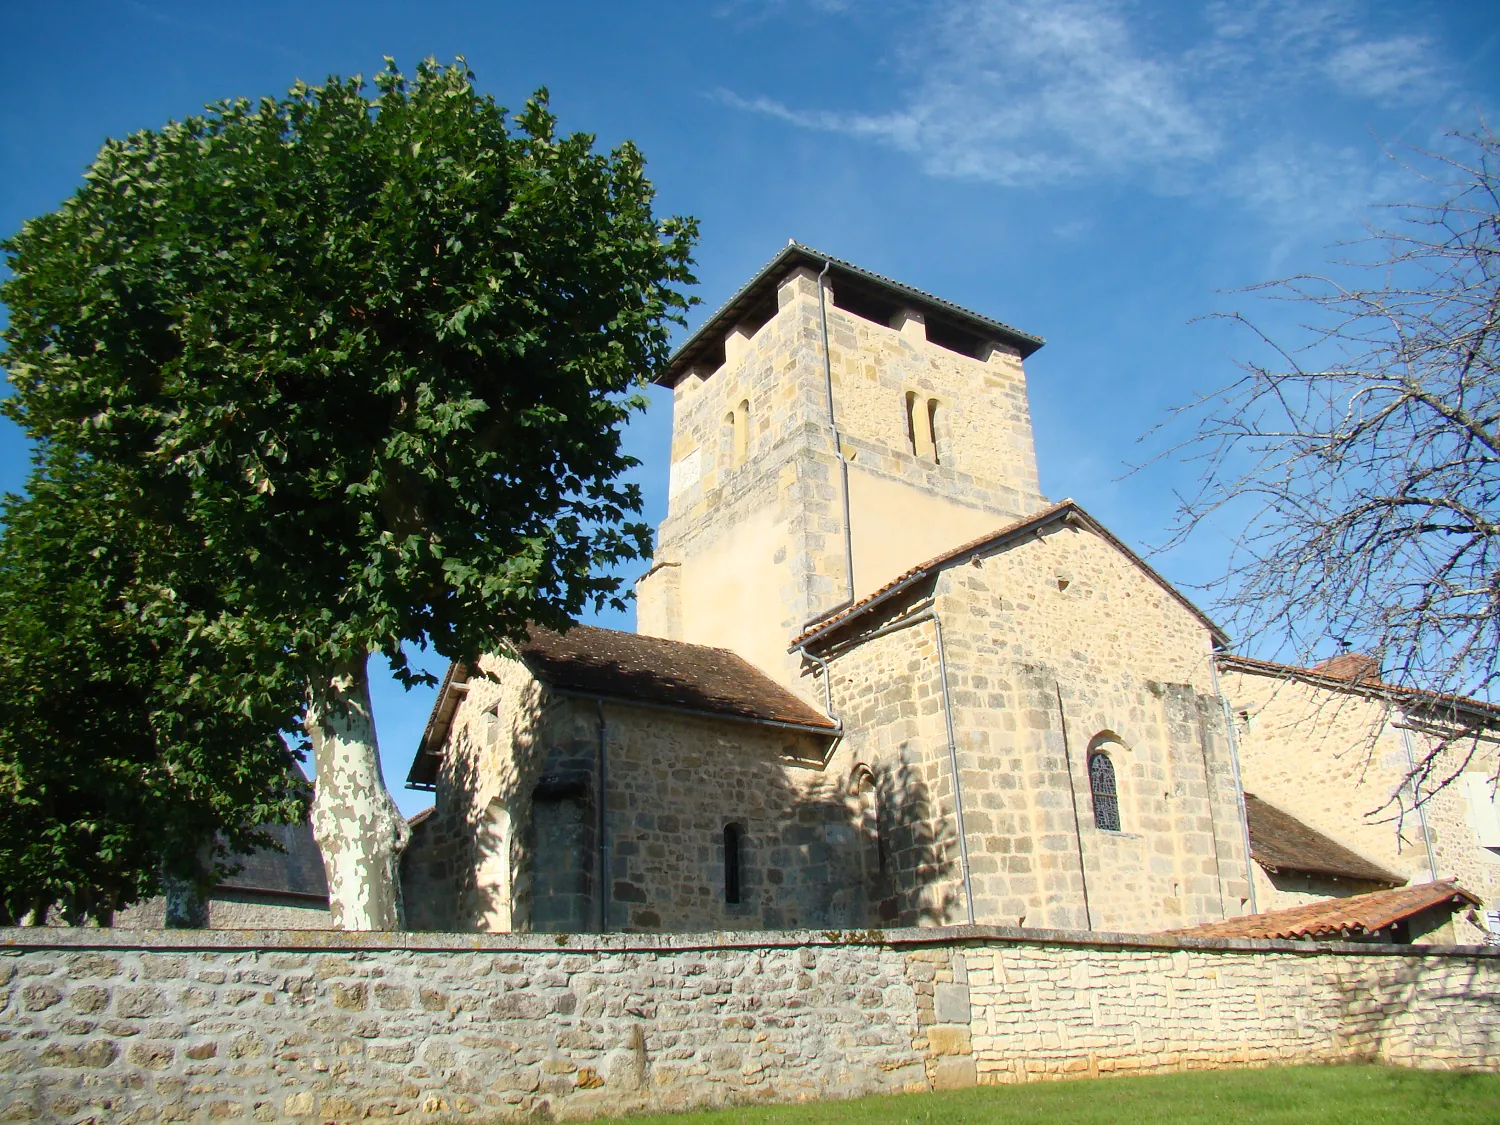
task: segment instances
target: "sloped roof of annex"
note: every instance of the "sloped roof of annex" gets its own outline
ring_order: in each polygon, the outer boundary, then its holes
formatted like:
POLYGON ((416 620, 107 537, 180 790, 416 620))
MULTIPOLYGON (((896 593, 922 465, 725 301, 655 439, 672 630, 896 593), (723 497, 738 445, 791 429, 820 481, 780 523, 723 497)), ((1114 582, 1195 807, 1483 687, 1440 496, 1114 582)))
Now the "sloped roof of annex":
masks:
POLYGON ((1247 792, 1244 796, 1252 859, 1270 873, 1291 872, 1331 876, 1397 886, 1404 884, 1405 879, 1342 845, 1281 809, 1247 792))
POLYGON ((1278 911, 1248 915, 1165 932, 1185 937, 1212 938, 1307 939, 1349 937, 1373 937, 1403 921, 1437 906, 1460 908, 1465 904, 1480 906, 1480 900, 1450 879, 1341 898, 1326 899, 1278 911))
MULTIPOLYGON (((539 682, 562 693, 791 730, 832 739, 838 734, 838 725, 739 656, 725 649, 586 625, 575 625, 564 634, 532 625, 525 640, 511 645, 507 654, 518 658, 539 682)), ((450 664, 407 778, 408 788, 428 789, 434 786, 458 699, 472 673, 469 667, 456 661, 450 664)))
POLYGON ((854 622, 942 571, 1004 548, 1053 525, 1069 525, 1090 531, 1115 550, 1178 603, 1206 629, 1216 645, 1228 645, 1229 637, 1207 615, 1105 527, 1072 499, 1064 499, 1001 527, 993 532, 957 546, 900 574, 875 591, 851 605, 812 623, 792 643, 788 651, 821 648, 854 622))

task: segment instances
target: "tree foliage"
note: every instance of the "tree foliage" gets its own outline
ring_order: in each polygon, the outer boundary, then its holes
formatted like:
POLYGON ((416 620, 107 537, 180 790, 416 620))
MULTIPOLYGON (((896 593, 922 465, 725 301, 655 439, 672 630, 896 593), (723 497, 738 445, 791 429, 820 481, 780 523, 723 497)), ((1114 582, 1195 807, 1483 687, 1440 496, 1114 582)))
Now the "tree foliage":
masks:
POLYGON ((446 657, 468 660, 534 621, 561 629, 588 604, 621 603, 612 565, 650 552, 638 489, 618 478, 634 461, 622 452, 619 425, 645 402, 636 388, 665 364, 670 324, 681 320, 695 227, 691 220, 653 218, 653 189, 631 144, 600 154, 588 134, 559 135, 542 90, 514 118, 475 88, 468 67, 423 63, 409 82, 388 62, 370 99, 360 78, 294 87, 285 99, 217 103, 203 115, 105 144, 74 197, 3 243, 12 275, 0 288, 11 315, 3 361, 16 392, 3 407, 40 442, 107 470, 177 542, 199 544, 193 566, 211 569, 213 597, 194 605, 192 574, 161 576, 161 588, 187 605, 194 639, 265 661, 257 692, 284 693, 289 672, 307 710, 319 776, 314 822, 329 862, 336 820, 371 838, 330 883, 334 898, 392 877, 404 827, 380 779, 363 666, 377 649, 408 679, 403 643, 430 644, 446 657))
POLYGON ((115 910, 157 893, 165 878, 189 885, 207 883, 233 869, 233 857, 272 842, 257 826, 304 816, 306 795, 278 729, 294 722, 296 710, 268 682, 259 661, 202 639, 202 606, 212 600, 210 575, 199 573, 193 590, 185 587, 192 565, 165 528, 141 519, 128 487, 85 463, 53 456, 33 477, 28 498, 8 497, 2 510, 6 530, 0 541, 0 830, 0 921, 11 922, 58 907, 65 921, 109 920, 115 910))
POLYGON ((617 427, 641 401, 627 392, 666 360, 668 321, 685 306, 671 283, 686 282, 692 223, 652 219, 652 190, 632 145, 601 156, 587 134, 558 137, 543 93, 529 101, 510 132, 505 111, 474 90, 468 69, 426 63, 409 84, 389 65, 368 102, 359 79, 296 87, 285 100, 220 103, 206 115, 105 145, 74 197, 9 240, 7 367, 16 390, 6 410, 28 430, 120 467, 242 566, 244 609, 259 620, 283 620, 293 654, 321 668, 375 643, 402 667, 401 641, 430 638, 443 653, 471 653, 528 618, 559 626, 591 601, 614 600, 619 582, 598 571, 649 549, 637 490, 616 480, 628 466, 617 427))
POLYGON ((1421 194, 1439 201, 1394 207, 1394 222, 1371 232, 1372 254, 1328 276, 1298 276, 1259 288, 1310 317, 1295 342, 1258 332, 1275 361, 1246 364, 1239 380, 1204 397, 1185 412, 1197 432, 1184 448, 1204 467, 1203 487, 1182 508, 1184 533, 1211 521, 1237 529, 1223 602, 1242 637, 1293 650, 1299 661, 1349 646, 1376 656, 1387 678, 1412 688, 1492 699, 1500 654, 1500 140, 1486 127, 1465 136, 1449 155, 1418 153, 1408 167, 1422 178, 1421 194))

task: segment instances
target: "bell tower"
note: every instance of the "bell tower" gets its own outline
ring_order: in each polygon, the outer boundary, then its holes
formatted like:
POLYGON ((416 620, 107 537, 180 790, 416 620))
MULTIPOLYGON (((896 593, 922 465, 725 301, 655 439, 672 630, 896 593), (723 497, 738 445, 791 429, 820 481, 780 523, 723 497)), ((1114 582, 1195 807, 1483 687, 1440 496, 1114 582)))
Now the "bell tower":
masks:
POLYGON ((788 644, 807 624, 875 591, 910 567, 1041 508, 1022 360, 1043 345, 1041 339, 793 242, 777 255, 679 349, 659 381, 674 390, 668 514, 659 529, 655 564, 637 584, 639 632, 731 649, 794 690, 805 690, 788 644))

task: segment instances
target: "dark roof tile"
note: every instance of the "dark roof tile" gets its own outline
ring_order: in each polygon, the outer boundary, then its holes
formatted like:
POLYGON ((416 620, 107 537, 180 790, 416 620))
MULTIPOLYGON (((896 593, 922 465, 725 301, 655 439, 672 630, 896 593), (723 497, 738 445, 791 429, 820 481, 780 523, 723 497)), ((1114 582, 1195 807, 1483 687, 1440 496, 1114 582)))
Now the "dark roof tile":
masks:
POLYGON ((1272 872, 1289 871, 1328 875, 1378 882, 1396 886, 1405 882, 1404 878, 1387 870, 1346 848, 1282 810, 1247 792, 1244 796, 1253 858, 1265 869, 1272 872))
POLYGON ((728 650, 578 624, 563 634, 532 626, 527 641, 517 646, 520 657, 540 680, 557 689, 749 719, 794 724, 832 733, 836 728, 834 722, 779 685, 741 657, 728 650))

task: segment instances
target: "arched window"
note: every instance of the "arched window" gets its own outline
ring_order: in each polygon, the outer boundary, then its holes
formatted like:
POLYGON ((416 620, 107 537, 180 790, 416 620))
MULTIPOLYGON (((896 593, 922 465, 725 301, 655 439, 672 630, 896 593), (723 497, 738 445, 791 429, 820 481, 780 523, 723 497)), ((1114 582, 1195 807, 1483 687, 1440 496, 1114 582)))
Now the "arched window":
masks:
POLYGON ((748 400, 742 400, 733 414, 733 459, 732 463, 736 466, 743 464, 747 456, 749 437, 749 413, 750 409, 748 400))
POLYGON ((907 443, 913 456, 939 464, 938 436, 945 408, 939 399, 921 397, 917 391, 906 391, 904 400, 907 443))
POLYGON ((1095 752, 1089 758, 1088 765, 1095 824, 1096 828, 1108 831, 1121 831, 1121 827, 1114 766, 1107 753, 1095 752))
POLYGON ((736 467, 744 463, 748 450, 750 427, 749 412, 750 408, 748 400, 742 400, 736 407, 725 414, 722 428, 721 463, 727 467, 736 467))
POLYGON ((735 823, 725 825, 723 836, 724 864, 724 899, 727 904, 736 905, 742 903, 742 860, 744 829, 742 825, 735 823))

